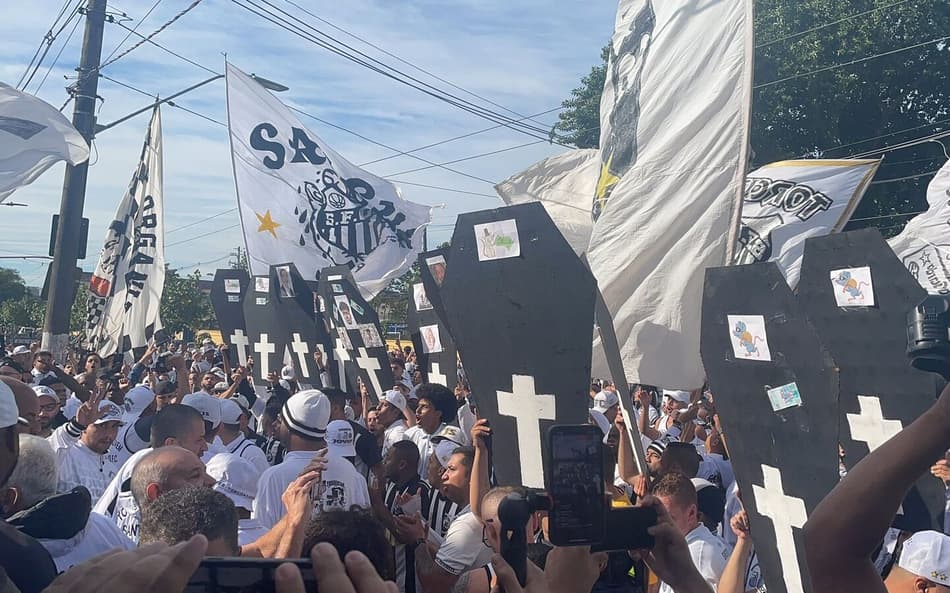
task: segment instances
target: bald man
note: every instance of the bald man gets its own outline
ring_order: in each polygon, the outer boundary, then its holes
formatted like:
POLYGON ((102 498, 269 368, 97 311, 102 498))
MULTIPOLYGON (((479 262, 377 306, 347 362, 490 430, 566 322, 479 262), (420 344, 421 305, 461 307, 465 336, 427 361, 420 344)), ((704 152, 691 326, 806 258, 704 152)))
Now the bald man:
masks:
POLYGON ((153 450, 139 460, 132 473, 131 482, 131 492, 140 509, 148 505, 164 493, 190 486, 212 487, 215 481, 206 473, 204 463, 192 452, 179 446, 167 446, 153 450))
POLYGON ((6 376, 0 376, 0 381, 3 381, 13 391, 18 409, 18 433, 25 434, 39 435, 40 431, 39 416, 39 402, 36 394, 30 386, 22 382, 6 376))

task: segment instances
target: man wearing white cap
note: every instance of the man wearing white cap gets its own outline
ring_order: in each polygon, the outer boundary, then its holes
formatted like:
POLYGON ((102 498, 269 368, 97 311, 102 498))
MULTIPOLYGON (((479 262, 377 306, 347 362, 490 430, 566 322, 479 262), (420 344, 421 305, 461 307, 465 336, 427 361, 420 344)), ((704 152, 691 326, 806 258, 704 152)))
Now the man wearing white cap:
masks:
POLYGON ((617 415, 619 411, 620 400, 618 395, 612 391, 601 391, 595 395, 593 402, 593 409, 603 415, 611 426, 614 424, 617 415))
POLYGON ((934 531, 923 531, 915 534, 904 543, 897 564, 891 571, 885 583, 888 593, 920 593, 933 591, 937 593, 950 593, 950 536, 934 531))
POLYGON ((385 456, 392 444, 405 439, 407 428, 405 417, 407 406, 407 401, 404 395, 398 391, 390 390, 385 393, 379 404, 377 418, 380 424, 385 427, 382 448, 382 455, 385 456))
POLYGON ((216 437, 216 432, 221 422, 221 400, 204 392, 196 392, 185 396, 182 400, 182 404, 193 408, 200 412, 205 424, 205 440, 208 444, 208 448, 201 460, 207 463, 213 455, 227 451, 220 439, 216 437))
POLYGON ((59 492, 67 492, 80 485, 85 486, 89 491, 93 500, 98 500, 120 468, 117 455, 109 451, 118 434, 119 428, 124 425, 122 409, 110 400, 103 400, 98 403, 98 418, 85 426, 79 423, 84 419, 74 420, 57 430, 48 440, 56 453, 59 464, 59 492), (78 427, 83 427, 81 432, 76 439, 75 432, 78 427))
POLYGON ((221 453, 212 457, 206 467, 207 474, 216 481, 213 489, 225 495, 234 502, 238 516, 238 536, 239 546, 249 544, 257 540, 268 532, 257 519, 252 518, 253 502, 256 495, 260 473, 249 461, 231 453, 221 453))
POLYGON ((132 388, 126 393, 123 404, 124 411, 123 416, 124 425, 120 430, 111 448, 111 452, 117 455, 117 463, 120 467, 135 453, 149 447, 151 419, 156 409, 156 396, 153 390, 144 385, 139 385, 132 388))
MULTIPOLYGON (((290 397, 284 405, 279 416, 277 426, 278 439, 289 449, 281 464, 271 467, 261 475, 255 500, 253 516, 267 529, 272 528, 286 512, 281 498, 288 485, 301 475, 320 450, 326 448, 326 432, 330 414, 330 401, 320 390, 305 390, 290 397)), ((319 512, 325 509, 336 508, 348 509, 354 505, 370 508, 370 500, 365 480, 347 460, 334 456, 328 456, 318 489, 320 499, 314 500, 314 511, 319 512)))
POLYGON ((248 461, 261 474, 270 467, 264 452, 255 442, 247 438, 241 430, 241 422, 245 412, 237 402, 231 399, 220 400, 221 423, 218 429, 218 436, 227 451, 248 461))
POLYGON ((37 436, 48 438, 53 433, 52 424, 53 420, 58 413, 61 407, 59 404, 60 400, 56 393, 50 387, 38 385, 34 385, 31 389, 36 393, 39 407, 38 422, 39 420, 39 432, 37 436))
POLYGON ((648 438, 655 439, 678 440, 682 432, 677 422, 681 412, 688 406, 690 399, 690 395, 688 391, 676 390, 663 390, 664 399, 668 402, 663 414, 656 421, 653 425, 652 430, 646 431, 648 438))

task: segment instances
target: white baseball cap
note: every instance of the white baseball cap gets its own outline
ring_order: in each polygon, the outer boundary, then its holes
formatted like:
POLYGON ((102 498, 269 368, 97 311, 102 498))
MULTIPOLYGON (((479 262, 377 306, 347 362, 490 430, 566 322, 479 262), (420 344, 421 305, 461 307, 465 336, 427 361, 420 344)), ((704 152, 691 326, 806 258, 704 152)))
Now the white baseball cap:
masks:
POLYGON ((36 394, 38 398, 44 397, 48 397, 52 398, 58 402, 58 396, 55 391, 50 388, 46 386, 39 385, 35 385, 31 388, 36 394))
POLYGON ((353 457, 356 455, 355 444, 355 432, 351 424, 345 420, 334 420, 329 423, 326 430, 326 441, 328 449, 328 454, 343 457, 353 457))
POLYGON ((236 425, 240 424, 240 419, 243 414, 243 411, 237 402, 231 399, 221 399, 220 402, 220 407, 221 423, 231 425, 236 425))
POLYGON ((393 390, 387 391, 382 399, 398 409, 402 412, 405 412, 407 405, 406 398, 399 391, 393 390))
POLYGON ((111 422, 118 422, 119 426, 125 425, 125 421, 123 420, 124 410, 112 401, 108 400, 102 400, 99 405, 99 409, 102 413, 101 417, 94 422, 95 425, 99 425, 111 422))
POLYGON ((326 432, 331 410, 331 405, 325 394, 318 390, 313 389, 301 391, 290 397, 284 405, 281 412, 282 417, 288 428, 312 438, 322 439, 326 436, 326 432))
POLYGON ((915 534, 904 542, 902 551, 897 563, 899 567, 917 576, 950 588, 950 536, 934 531, 922 531, 915 534))
POLYGON ((599 428, 604 433, 605 437, 609 434, 611 428, 611 424, 602 411, 595 406, 589 412, 590 417, 599 428))
POLYGON ((125 422, 133 422, 138 419, 143 411, 150 406, 156 397, 154 392, 149 387, 142 385, 138 385, 129 390, 125 395, 124 408, 124 416, 123 418, 125 422))
POLYGON ((30 352, 29 347, 25 345, 20 345, 18 346, 17 346, 13 349, 12 354, 17 355, 26 353, 30 352))
POLYGON ((291 381, 296 379, 296 374, 294 368, 290 365, 285 365, 281 370, 281 378, 284 380, 291 381))
POLYGON ((19 413, 15 398, 11 388, 4 382, 0 380, 0 429, 5 429, 18 424, 19 413))
POLYGON ((618 395, 616 393, 609 391, 600 391, 594 398, 594 409, 603 413, 620 403, 618 395))
POLYGON ((206 465, 206 473, 217 481, 213 489, 223 494, 233 501, 236 506, 251 511, 256 493, 260 472, 247 460, 231 453, 220 453, 213 456, 206 465))
POLYGON ((704 489, 708 487, 717 487, 716 485, 709 481, 705 479, 696 477, 698 478, 691 478, 691 481, 697 493, 704 489))
POLYGON ((678 402, 683 403, 689 403, 690 399, 690 394, 688 391, 678 390, 663 390, 663 395, 668 397, 678 402))
POLYGON ((186 395, 180 403, 192 407, 200 412, 204 421, 211 423, 212 428, 216 428, 221 422, 221 408, 220 404, 221 400, 203 392, 197 392, 186 395))

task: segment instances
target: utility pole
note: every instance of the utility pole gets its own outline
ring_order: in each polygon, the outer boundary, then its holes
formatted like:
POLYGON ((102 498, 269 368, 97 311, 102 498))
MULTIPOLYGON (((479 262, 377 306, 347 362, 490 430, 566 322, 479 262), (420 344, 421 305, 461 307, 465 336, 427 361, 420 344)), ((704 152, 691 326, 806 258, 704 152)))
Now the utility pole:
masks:
MULTIPOLYGON (((57 359, 62 361, 68 345, 70 313, 74 298, 76 277, 75 270, 80 246, 81 228, 87 179, 88 160, 76 166, 67 165, 64 181, 59 217, 54 246, 54 258, 51 264, 48 302, 42 341, 43 349, 51 351, 57 359)), ((106 16, 107 0, 87 0, 85 14, 86 18, 81 58, 75 92, 75 102, 72 123, 89 144, 94 137, 96 121, 95 112, 104 27, 106 16)))

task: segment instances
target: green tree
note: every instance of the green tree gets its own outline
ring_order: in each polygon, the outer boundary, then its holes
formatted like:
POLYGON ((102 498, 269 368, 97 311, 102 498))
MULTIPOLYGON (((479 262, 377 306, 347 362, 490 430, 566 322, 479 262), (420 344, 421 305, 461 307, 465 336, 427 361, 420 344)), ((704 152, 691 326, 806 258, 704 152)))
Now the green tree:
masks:
POLYGON ((88 301, 88 287, 84 284, 80 284, 77 288, 75 298, 70 313, 70 332, 84 332, 86 325, 88 301))
POLYGON ((600 99, 605 82, 609 52, 609 45, 601 49, 601 63, 593 67, 588 75, 581 79, 581 85, 571 91, 571 97, 562 101, 561 105, 564 110, 559 113, 558 120, 551 132, 552 139, 581 148, 595 148, 599 146, 600 128, 600 99))
POLYGON ((25 295, 15 299, 8 299, 0 303, 0 325, 11 328, 26 327, 37 328, 43 326, 45 315, 45 303, 30 295, 25 295))
POLYGON ((24 296, 27 292, 26 286, 24 281, 17 270, 9 268, 0 267, 0 302, 19 299, 24 296))
MULTIPOLYGON (((845 158, 867 154, 877 157, 883 149, 950 129, 950 44, 945 39, 950 26, 950 9, 946 3, 929 0, 911 0, 892 7, 887 0, 854 0, 845 3, 828 0, 755 0, 756 47, 751 135, 752 159, 750 169, 779 160, 804 157, 845 158)), ((888 236, 898 233, 910 216, 892 216, 926 209, 925 186, 946 159, 943 147, 931 142, 888 152, 876 179, 855 214, 850 229, 873 224, 888 236)), ((603 66, 597 66, 567 101, 554 133, 579 147, 591 146, 589 138, 580 136, 591 125, 598 113, 602 81, 593 75, 603 66)))
POLYGON ((187 329, 192 331, 203 328, 217 327, 217 323, 209 296, 199 289, 200 272, 196 270, 193 274, 180 276, 176 270, 167 269, 166 273, 161 306, 161 318, 166 331, 171 334, 187 329))

